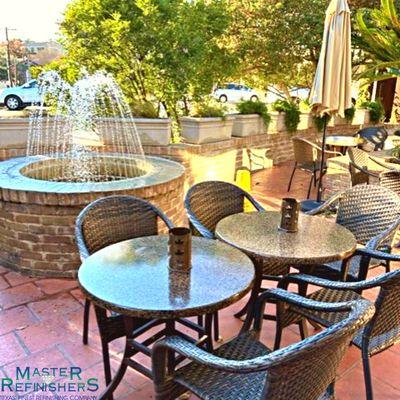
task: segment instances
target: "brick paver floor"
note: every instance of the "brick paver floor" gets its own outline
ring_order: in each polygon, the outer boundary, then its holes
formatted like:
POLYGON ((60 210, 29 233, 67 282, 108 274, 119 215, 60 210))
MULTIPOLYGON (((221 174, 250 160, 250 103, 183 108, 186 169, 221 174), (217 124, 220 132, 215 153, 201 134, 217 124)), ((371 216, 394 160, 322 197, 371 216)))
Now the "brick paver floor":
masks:
MULTIPOLYGON (((92 377, 98 378, 102 389, 104 381, 99 337, 93 315, 91 314, 90 341, 88 346, 83 346, 81 337, 82 327, 83 298, 76 281, 56 279, 37 279, 27 277, 0 267, 0 377, 16 377, 16 368, 68 367, 77 366, 83 369, 82 379, 86 380, 92 377)), ((400 399, 400 344, 371 359, 375 399, 380 400, 400 399)), ((355 400, 365 398, 360 350, 350 347, 339 369, 336 388, 338 399, 355 400)), ((253 194, 269 208, 279 208, 281 198, 287 195, 286 188, 290 167, 286 164, 255 175, 254 180, 253 194)), ((152 382, 130 369, 116 393, 116 399, 123 400, 131 399, 144 400, 153 398, 152 382)), ((227 339, 237 334, 241 326, 241 322, 233 317, 234 312, 240 309, 245 300, 238 303, 222 311, 220 318, 222 338, 227 339)), ((300 199, 304 198, 307 192, 308 176, 299 172, 294 182, 291 195, 300 199)), ((123 346, 122 340, 117 340, 111 347, 112 365, 115 370, 118 366, 123 346)), ((272 346, 275 330, 274 323, 266 321, 263 328, 263 338, 268 346, 272 346)), ((285 330, 283 338, 283 346, 300 340, 296 327, 285 330)), ((41 382, 41 378, 31 376, 31 382, 41 382)), ((62 383, 69 381, 65 378, 57 378, 62 383)), ((372 298, 376 293, 367 293, 372 298)), ((374 274, 381 272, 375 269, 374 274)), ((73 396, 78 393, 70 392, 73 396)), ((92 395, 97 393, 85 392, 92 395)))

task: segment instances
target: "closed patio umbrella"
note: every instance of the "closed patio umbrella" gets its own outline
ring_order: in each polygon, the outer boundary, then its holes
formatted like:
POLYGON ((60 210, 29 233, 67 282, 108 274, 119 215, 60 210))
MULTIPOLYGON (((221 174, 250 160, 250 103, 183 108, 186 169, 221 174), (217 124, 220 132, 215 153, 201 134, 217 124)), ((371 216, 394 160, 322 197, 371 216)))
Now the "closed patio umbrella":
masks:
POLYGON ((322 146, 321 165, 321 176, 319 181, 317 203, 321 202, 322 192, 322 173, 325 160, 325 147, 327 116, 337 114, 343 117, 346 109, 352 107, 351 94, 351 30, 350 11, 347 0, 332 0, 326 12, 323 42, 319 60, 313 85, 310 95, 311 105, 314 112, 325 117, 322 146))

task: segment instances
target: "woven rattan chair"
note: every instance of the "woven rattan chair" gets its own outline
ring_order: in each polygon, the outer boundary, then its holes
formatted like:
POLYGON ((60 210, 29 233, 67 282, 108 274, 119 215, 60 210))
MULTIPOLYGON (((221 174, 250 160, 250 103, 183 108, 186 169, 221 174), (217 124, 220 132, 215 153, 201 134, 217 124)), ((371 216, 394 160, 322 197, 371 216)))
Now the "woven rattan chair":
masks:
POLYGON ((213 353, 209 353, 178 337, 171 337, 156 343, 153 349, 152 360, 156 400, 172 400, 189 390, 200 398, 210 400, 260 400, 264 399, 285 400, 302 400, 333 399, 334 393, 334 382, 337 368, 355 333, 371 319, 374 309, 370 302, 366 301, 340 303, 333 305, 313 301, 275 288, 262 294, 257 303, 254 330, 241 333, 238 337, 220 347, 213 353), (347 312, 347 317, 339 323, 316 335, 279 351, 272 352, 258 340, 261 331, 265 301, 280 300, 297 307, 329 314, 333 312, 347 312), (168 372, 166 365, 168 351, 173 351, 193 361, 174 372, 168 372))
MULTIPOLYGON (((364 371, 367 399, 372 400, 373 394, 369 358, 400 342, 400 269, 372 279, 358 282, 335 282, 301 274, 294 274, 286 276, 280 283, 280 287, 287 288, 290 283, 298 284, 305 291, 305 285, 311 284, 323 288, 314 292, 307 296, 311 300, 327 302, 362 301, 362 297, 359 293, 366 289, 379 288, 379 294, 375 302, 376 312, 368 325, 357 333, 352 342, 356 346, 361 349, 364 371)), ((278 304, 277 310, 277 331, 275 349, 279 347, 282 329, 291 324, 296 323, 304 317, 323 326, 330 326, 338 323, 346 318, 346 314, 341 312, 328 314, 323 312, 313 311, 296 306, 287 308, 282 304, 278 304)), ((368 249, 359 251, 361 255, 369 258, 373 257, 388 261, 400 261, 400 256, 385 253, 368 249)))
MULTIPOLYGON (((164 225, 167 229, 174 226, 164 213, 147 201, 130 196, 113 196, 102 198, 93 202, 84 208, 79 215, 76 222, 76 240, 82 261, 93 253, 109 245, 133 238, 146 236, 157 235, 159 224, 164 225)), ((108 343, 124 335, 124 330, 122 316, 113 314, 109 316, 104 313, 97 315, 98 324, 101 335, 106 384, 111 381, 111 373, 109 357, 108 343)), ((84 310, 83 344, 88 344, 89 313, 91 302, 86 298, 84 310)), ((137 327, 150 321, 137 319, 137 327)))
POLYGON ((384 160, 378 157, 370 155, 369 159, 381 167, 382 167, 383 170, 396 171, 400 172, 400 161, 397 159, 393 157, 388 160, 384 160))
POLYGON ((363 139, 363 142, 359 146, 359 148, 368 152, 382 150, 384 147, 385 142, 388 136, 388 133, 384 127, 368 127, 364 128, 357 132, 355 136, 357 136, 363 139))
MULTIPOLYGON (((350 230, 355 235, 358 245, 372 250, 383 249, 390 253, 395 234, 400 224, 400 197, 389 189, 376 185, 358 185, 348 190, 335 195, 325 202, 322 206, 307 213, 311 215, 318 215, 330 210, 335 204, 337 208, 336 222, 350 230)), ((349 280, 356 281, 366 279, 369 267, 381 265, 377 260, 364 259, 360 256, 355 256, 348 260, 315 267, 311 274, 334 280, 349 280)), ((390 264, 386 263, 386 271, 390 271, 390 264)))
POLYGON ((400 195, 400 170, 396 171, 390 171, 382 172, 379 176, 379 181, 380 185, 386 188, 391 190, 397 194, 400 195))
POLYGON ((356 148, 348 148, 349 166, 349 171, 350 173, 352 186, 363 184, 370 184, 370 177, 378 178, 378 174, 369 171, 368 166, 368 162, 370 158, 368 153, 360 149, 356 148))
MULTIPOLYGON (((320 170, 320 163, 322 148, 314 143, 305 139, 297 137, 293 137, 292 140, 294 152, 294 158, 295 162, 290 178, 287 191, 290 192, 294 176, 297 169, 300 169, 311 173, 311 176, 307 195, 307 199, 310 197, 311 189, 313 182, 316 187, 317 179, 317 175, 320 170)), ((326 150, 325 155, 326 159, 330 157, 338 156, 343 155, 340 153, 326 150)))
MULTIPOLYGON (((237 186, 228 182, 214 181, 207 181, 195 185, 188 190, 185 200, 185 207, 188 217, 190 226, 194 235, 201 236, 211 239, 215 239, 215 229, 219 221, 228 216, 246 211, 245 210, 245 201, 252 205, 256 211, 264 211, 264 209, 252 196, 237 186)), ((288 268, 277 270, 270 270, 265 266, 266 273, 277 276, 288 272, 288 268)), ((260 285, 255 284, 253 289, 250 302, 254 302, 258 295, 260 285)), ((214 316, 215 339, 218 340, 219 336, 218 321, 218 315, 217 312, 214 316)), ((245 314, 247 307, 236 314, 237 318, 245 314)))

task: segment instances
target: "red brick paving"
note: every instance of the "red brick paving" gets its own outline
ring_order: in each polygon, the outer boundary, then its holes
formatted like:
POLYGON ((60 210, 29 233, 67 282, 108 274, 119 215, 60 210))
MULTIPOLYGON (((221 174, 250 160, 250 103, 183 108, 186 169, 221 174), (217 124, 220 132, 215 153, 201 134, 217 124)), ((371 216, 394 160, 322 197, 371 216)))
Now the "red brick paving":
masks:
MULTIPOLYGON (((15 377, 16 367, 59 367, 80 366, 83 370, 82 378, 97 377, 102 389, 104 381, 99 337, 93 313, 91 314, 90 341, 89 346, 84 346, 81 341, 83 297, 75 281, 56 279, 32 279, 0 267, 0 376, 15 377)), ((374 384, 375 400, 400 399, 400 344, 373 358, 371 362, 374 384)), ((354 400, 365 398, 360 350, 350 347, 339 369, 336 387, 337 399, 354 400)), ((287 195, 286 190, 287 182, 290 171, 290 165, 284 165, 255 175, 253 179, 253 194, 270 209, 279 207, 281 198, 287 195)), ((120 400, 142 400, 154 398, 151 381, 131 369, 114 397, 120 400)), ((237 334, 241 326, 241 322, 233 317, 234 312, 240 309, 245 299, 220 313, 221 335, 226 339, 237 334)), ((308 187, 308 175, 298 171, 290 195, 304 200, 308 187)), ((110 347, 113 370, 117 369, 123 346, 122 340, 118 340, 110 347)), ((266 321, 263 330, 262 339, 267 345, 272 346, 275 330, 274 323, 266 321)), ((282 344, 287 345, 299 340, 298 330, 294 327, 284 331, 282 344)), ((374 275, 382 271, 374 270, 374 275)), ((371 292, 370 297, 376 295, 371 292)))

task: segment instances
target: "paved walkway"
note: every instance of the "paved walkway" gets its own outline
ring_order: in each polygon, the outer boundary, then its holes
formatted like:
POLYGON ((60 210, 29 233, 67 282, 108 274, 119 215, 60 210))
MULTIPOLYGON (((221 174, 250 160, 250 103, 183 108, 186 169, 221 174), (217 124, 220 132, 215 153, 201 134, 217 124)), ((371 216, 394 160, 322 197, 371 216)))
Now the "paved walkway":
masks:
MULTIPOLYGON (((52 279, 34 279, 12 272, 0 267, 0 377, 15 377, 17 367, 21 368, 64 367, 77 366, 83 369, 82 380, 97 377, 102 387, 104 381, 100 345, 95 321, 92 314, 90 330, 90 342, 88 346, 82 345, 81 334, 82 329, 83 297, 75 281, 52 279)), ((391 400, 400 399, 400 344, 372 358, 372 368, 375 400, 391 400)), ((337 399, 348 400, 365 399, 363 377, 360 352, 357 348, 351 347, 340 367, 336 387, 337 399)), ((255 176, 253 194, 268 207, 275 208, 279 207, 281 198, 287 195, 286 190, 287 181, 290 170, 289 165, 283 165, 255 176)), ((117 400, 144 400, 153 398, 153 390, 151 382, 131 369, 115 394, 117 400)), ((220 318, 222 336, 227 339, 237 334, 241 326, 241 322, 232 316, 243 304, 244 300, 222 311, 220 318)), ((300 172, 294 182, 293 190, 290 195, 302 199, 307 194, 308 176, 300 172)), ((274 323, 266 321, 263 328, 263 339, 267 345, 272 346, 275 330, 274 323)), ((117 369, 122 349, 122 341, 118 340, 111 347, 113 369, 117 369)), ((300 340, 296 327, 285 330, 282 344, 286 345, 300 340)), ((31 382, 43 382, 42 378, 32 377, 31 382)), ((367 296, 374 297, 377 293, 371 292, 367 296)), ((70 391, 74 396, 79 393, 70 391)), ((59 378, 60 383, 64 383, 63 379, 59 378)), ((381 272, 375 269, 374 274, 381 272)))

